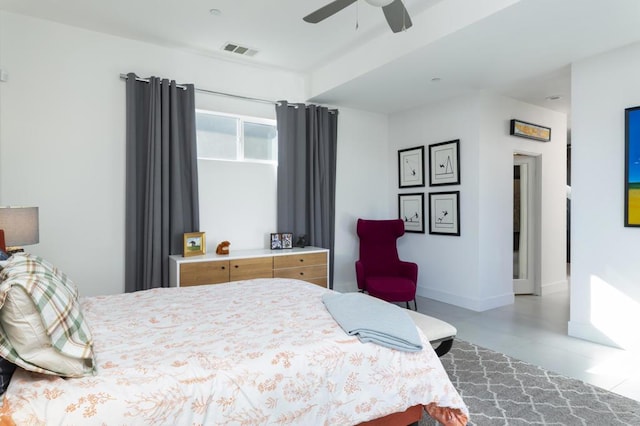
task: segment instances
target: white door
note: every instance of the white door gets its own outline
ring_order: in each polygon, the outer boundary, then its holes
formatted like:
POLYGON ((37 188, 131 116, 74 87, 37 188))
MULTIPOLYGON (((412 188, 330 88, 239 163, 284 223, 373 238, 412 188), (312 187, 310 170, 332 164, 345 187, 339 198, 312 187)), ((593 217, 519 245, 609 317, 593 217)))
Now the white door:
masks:
POLYGON ((513 178, 514 190, 513 221, 514 225, 513 236, 513 285, 515 294, 536 294, 535 263, 536 263, 537 225, 536 215, 538 198, 537 193, 536 159, 531 156, 516 154, 514 158, 514 174, 513 178))

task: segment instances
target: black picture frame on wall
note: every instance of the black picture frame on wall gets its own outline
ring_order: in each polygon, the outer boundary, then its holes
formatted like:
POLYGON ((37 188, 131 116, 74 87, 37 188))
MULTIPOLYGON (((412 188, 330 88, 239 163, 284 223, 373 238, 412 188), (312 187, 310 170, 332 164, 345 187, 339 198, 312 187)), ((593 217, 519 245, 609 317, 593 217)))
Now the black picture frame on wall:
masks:
POLYGON ((456 236, 460 236, 460 212, 459 197, 460 191, 449 191, 447 192, 441 192, 429 193, 429 234, 456 236))
POLYGON ((417 147, 403 149, 398 151, 398 178, 399 188, 421 187, 425 186, 424 171, 424 146, 419 146, 417 147))
POLYGON ((460 166, 459 139, 448 141, 429 145, 429 161, 430 173, 429 186, 456 185, 460 184, 460 166))
POLYGON ((515 119, 510 119, 510 135, 534 140, 544 142, 549 142, 551 137, 551 128, 515 119))
POLYGON ((424 206, 424 193, 411 193, 407 194, 398 194, 398 210, 399 218, 404 222, 405 232, 416 233, 425 233, 424 206))

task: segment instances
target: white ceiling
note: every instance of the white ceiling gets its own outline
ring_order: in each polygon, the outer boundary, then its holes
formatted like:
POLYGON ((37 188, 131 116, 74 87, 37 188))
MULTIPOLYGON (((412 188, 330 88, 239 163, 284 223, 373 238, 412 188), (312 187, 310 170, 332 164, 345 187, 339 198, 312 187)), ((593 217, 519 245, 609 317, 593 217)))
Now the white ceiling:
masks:
POLYGON ((322 103, 387 113, 401 110, 478 90, 490 90, 528 102, 565 112, 570 109, 570 63, 640 40, 640 0, 403 0, 414 24, 407 32, 393 34, 387 26, 382 11, 361 0, 319 24, 307 24, 301 18, 331 0, 182 0, 178 3, 168 0, 0 0, 0 9, 55 21, 96 31, 187 50, 205 55, 293 71, 309 76, 311 100, 322 103), (259 51, 250 58, 222 51, 222 45, 233 42, 259 51), (561 95, 561 100, 549 101, 546 96, 561 95), (220 9, 221 15, 210 14, 211 9, 220 9))

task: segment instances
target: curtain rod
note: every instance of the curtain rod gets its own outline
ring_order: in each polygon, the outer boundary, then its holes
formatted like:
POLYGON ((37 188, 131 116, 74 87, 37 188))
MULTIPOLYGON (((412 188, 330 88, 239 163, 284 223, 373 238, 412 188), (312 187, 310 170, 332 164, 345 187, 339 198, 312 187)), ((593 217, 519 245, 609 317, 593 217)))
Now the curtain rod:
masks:
MULTIPOLYGON (((223 92, 201 89, 196 87, 193 89, 197 92, 210 94, 229 97, 245 100, 275 105, 279 105, 279 102, 263 99, 245 96, 232 94, 223 92)), ((148 84, 149 79, 136 76, 136 81, 147 82, 148 84)), ((125 74, 120 74, 120 78, 124 80, 128 80, 128 76, 125 74)), ((175 86, 182 89, 186 89, 186 86, 178 84, 175 86)))
MULTIPOLYGON (((280 105, 280 102, 257 98, 239 95, 232 94, 223 92, 215 91, 194 87, 194 90, 197 92, 216 95, 251 101, 270 104, 275 105, 280 105)), ((136 81, 149 82, 149 78, 143 78, 136 76, 136 81)), ((127 80, 128 78, 127 74, 120 73, 120 79, 127 80)), ((186 89, 186 86, 178 84, 175 86, 182 89, 186 89)), ((288 104, 289 107, 299 108, 297 104, 288 104)), ((332 109, 328 112, 334 114, 338 111, 335 109, 332 109)))

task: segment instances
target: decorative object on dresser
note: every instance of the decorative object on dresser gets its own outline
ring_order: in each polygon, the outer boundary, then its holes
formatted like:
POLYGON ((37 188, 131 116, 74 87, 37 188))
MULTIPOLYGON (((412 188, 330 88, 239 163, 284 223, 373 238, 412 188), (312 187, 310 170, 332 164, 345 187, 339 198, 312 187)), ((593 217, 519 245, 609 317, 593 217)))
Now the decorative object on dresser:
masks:
POLYGON ((270 248, 273 250, 285 249, 289 249, 293 248, 293 234, 287 232, 283 233, 270 233, 270 248))
POLYGON ((270 248, 273 250, 282 249, 282 245, 281 234, 279 233, 271 233, 270 236, 270 248))
POLYGON ((285 249, 289 249, 293 248, 293 234, 291 233, 283 233, 281 234, 282 248, 285 249))
POLYGON ((186 257, 199 255, 203 255, 206 253, 206 249, 205 232, 193 232, 189 233, 184 233, 184 242, 183 257, 186 257))
POLYGON ((454 140, 450 141, 444 142, 429 145, 429 153, 430 175, 429 186, 452 185, 456 185, 460 184, 460 174, 459 167, 460 163, 459 144, 459 140, 454 140))
POLYGON ((403 149, 398 151, 398 176, 399 188, 421 187, 425 185, 424 174, 424 146, 403 149))
POLYGON ((24 251, 20 246, 37 244, 39 241, 39 207, 12 207, 0 207, 0 250, 4 251, 10 254, 24 251))
POLYGON ((298 236, 298 237, 296 241, 296 247, 303 248, 307 245, 307 238, 306 234, 305 234, 298 236))
POLYGON ((289 250, 270 251, 270 249, 236 250, 232 253, 224 256, 209 254, 200 257, 187 259, 178 255, 172 255, 169 260, 170 276, 170 285, 181 287, 200 285, 228 283, 226 282, 259 278, 294 278, 312 283, 327 288, 328 282, 329 250, 312 246, 304 248, 293 248, 289 250))
POLYGON ((216 250, 216 254, 221 255, 227 255, 229 254, 229 250, 230 242, 228 241, 223 241, 217 246, 216 250))

